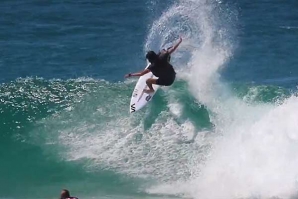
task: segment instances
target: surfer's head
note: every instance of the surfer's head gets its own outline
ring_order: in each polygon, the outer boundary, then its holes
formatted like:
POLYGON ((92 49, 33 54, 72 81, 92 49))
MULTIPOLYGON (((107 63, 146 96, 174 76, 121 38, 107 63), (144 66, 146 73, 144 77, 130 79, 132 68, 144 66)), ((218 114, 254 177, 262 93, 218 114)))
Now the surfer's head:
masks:
POLYGON ((157 60, 158 56, 157 55, 154 51, 150 51, 148 52, 147 52, 146 56, 146 60, 147 58, 150 63, 156 62, 154 61, 157 60))

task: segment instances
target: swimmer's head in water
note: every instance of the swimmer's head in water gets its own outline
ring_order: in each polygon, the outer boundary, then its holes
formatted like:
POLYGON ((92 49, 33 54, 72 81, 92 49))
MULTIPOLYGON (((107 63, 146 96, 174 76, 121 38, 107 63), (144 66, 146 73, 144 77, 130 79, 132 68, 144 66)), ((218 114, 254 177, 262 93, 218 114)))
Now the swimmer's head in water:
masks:
POLYGON ((68 190, 67 189, 63 189, 61 192, 60 197, 60 199, 70 198, 70 194, 68 190))

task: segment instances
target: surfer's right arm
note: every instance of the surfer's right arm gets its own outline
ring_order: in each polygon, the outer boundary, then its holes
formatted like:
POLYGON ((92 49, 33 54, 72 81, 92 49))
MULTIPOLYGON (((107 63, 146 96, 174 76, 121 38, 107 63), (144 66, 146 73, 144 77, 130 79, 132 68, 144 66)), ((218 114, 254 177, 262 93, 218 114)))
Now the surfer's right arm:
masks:
POLYGON ((142 71, 137 73, 130 73, 126 75, 125 74, 125 78, 131 77, 134 76, 142 76, 150 72, 150 70, 148 69, 146 69, 142 71))

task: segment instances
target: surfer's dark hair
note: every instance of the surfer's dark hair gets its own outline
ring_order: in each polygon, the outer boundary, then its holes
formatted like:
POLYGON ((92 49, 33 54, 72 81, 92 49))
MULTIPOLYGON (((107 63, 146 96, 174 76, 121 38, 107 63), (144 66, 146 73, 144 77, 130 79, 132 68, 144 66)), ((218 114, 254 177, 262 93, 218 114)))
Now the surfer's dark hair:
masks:
POLYGON ((146 55, 146 60, 147 58, 149 62, 152 63, 156 60, 157 60, 158 56, 157 55, 154 51, 148 51, 146 55))
POLYGON ((70 198, 70 192, 66 189, 62 189, 62 193, 61 194, 60 199, 70 198))

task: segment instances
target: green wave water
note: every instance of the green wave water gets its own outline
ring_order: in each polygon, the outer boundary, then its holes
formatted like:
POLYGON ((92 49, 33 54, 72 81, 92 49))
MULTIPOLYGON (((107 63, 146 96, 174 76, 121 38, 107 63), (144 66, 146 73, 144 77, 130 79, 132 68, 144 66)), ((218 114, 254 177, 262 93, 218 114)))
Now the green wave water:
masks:
MULTIPOLYGON (((41 197, 45 194, 50 195, 60 190, 61 187, 68 187, 85 196, 94 195, 96 190, 100 193, 138 194, 143 192, 149 180, 143 181, 141 176, 145 176, 155 180, 166 181, 184 178, 190 175, 189 170, 178 170, 184 168, 182 160, 183 152, 187 153, 189 149, 197 146, 192 145, 192 141, 201 132, 212 131, 213 125, 210 120, 208 108, 199 103, 189 92, 187 83, 179 79, 170 89, 160 89, 150 104, 136 114, 130 115, 128 110, 131 93, 135 82, 115 83, 90 79, 54 80, 47 80, 36 78, 26 78, 2 84, 0 88, 0 120, 1 138, 0 142, 2 163, 0 167, 0 195, 10 197, 41 197), (180 128, 182 133, 175 133, 175 129, 180 128), (160 153, 160 158, 166 158, 158 161, 159 156, 154 153, 160 153), (176 149, 180 151, 180 155, 174 153, 176 149), (199 133, 188 135, 191 131, 199 133), (190 129, 187 124, 192 124, 190 129), (171 139, 170 143, 166 139, 171 139)), ((235 87, 234 91, 240 98, 249 99, 250 103, 259 102, 273 102, 277 99, 288 97, 290 94, 288 90, 277 87, 267 86, 247 87, 244 85, 235 87)), ((198 151, 204 151, 207 145, 198 147, 198 151)), ((184 159, 192 158, 189 153, 184 159)))
MULTIPOLYGON (((1 184, 1 195, 9 197, 13 196, 18 197, 33 196, 32 192, 39 197, 45 193, 33 191, 37 189, 45 191, 50 195, 65 186, 71 182, 72 186, 81 186, 83 182, 87 180, 93 182, 95 187, 100 186, 102 190, 111 188, 105 184, 106 178, 115 187, 122 183, 118 176, 112 172, 100 172, 95 171, 91 174, 82 169, 80 163, 68 163, 63 157, 59 155, 59 146, 49 146, 53 152, 51 154, 46 150, 47 146, 46 140, 48 131, 35 132, 39 125, 44 120, 49 117, 54 117, 69 111, 77 104, 81 103, 84 98, 100 87, 104 87, 106 83, 102 81, 71 80, 67 81, 54 80, 48 81, 41 79, 35 79, 27 78, 1 85, 1 100, 2 102, 0 106, 1 118, 1 151, 2 162, 0 172, 2 177, 1 184), (93 177, 99 174, 99 178, 93 177)), ((84 192, 92 189, 90 183, 84 192)), ((41 124, 46 126, 48 124, 41 124)), ((76 188, 79 190, 83 188, 76 188)))

